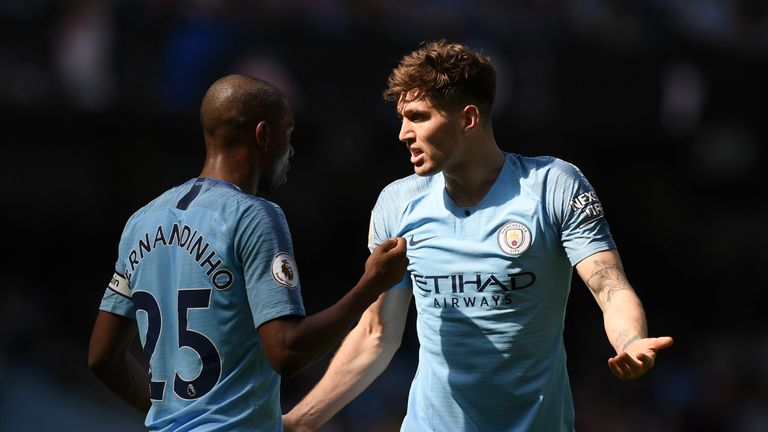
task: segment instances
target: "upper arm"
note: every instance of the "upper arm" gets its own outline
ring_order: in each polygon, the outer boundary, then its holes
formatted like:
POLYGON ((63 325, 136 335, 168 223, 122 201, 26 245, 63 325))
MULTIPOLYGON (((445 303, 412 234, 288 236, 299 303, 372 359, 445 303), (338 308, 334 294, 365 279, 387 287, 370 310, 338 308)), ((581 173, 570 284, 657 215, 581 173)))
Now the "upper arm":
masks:
POLYGON ((302 298, 299 272, 293 254, 293 247, 289 229, 283 213, 277 206, 265 201, 254 200, 244 212, 234 231, 234 242, 235 252, 242 264, 245 287, 254 327, 259 328, 262 324, 280 317, 292 315, 303 316, 305 312, 302 298))
POLYGON ((545 197, 545 203, 548 217, 559 232, 561 243, 572 265, 576 265, 586 260, 589 256, 599 252, 616 248, 605 218, 602 205, 594 189, 585 177, 577 167, 562 160, 555 160, 547 174, 545 197))
POLYGON ((269 320, 258 327, 258 332, 262 342, 265 356, 274 370, 278 371, 282 370, 286 349, 288 346, 288 342, 302 317, 293 315, 288 315, 269 320))
POLYGON ((361 332, 365 335, 378 338, 381 343, 396 349, 400 344, 406 323, 406 320, 412 296, 412 291, 410 285, 403 288, 391 289, 385 292, 365 311, 357 325, 354 331, 361 332))
MULTIPOLYGON (((411 279, 410 271, 406 270, 401 281, 383 293, 379 297, 363 314, 353 332, 354 333, 369 340, 372 335, 377 341, 396 349, 401 341, 412 296, 411 279)), ((372 211, 368 236, 368 247, 371 252, 380 244, 388 239, 402 234, 398 228, 401 215, 408 202, 423 188, 428 184, 419 181, 413 182, 401 179, 385 187, 379 195, 372 211)))
POLYGON ((112 362, 123 355, 128 352, 130 344, 137 333, 137 326, 135 321, 119 315, 101 310, 99 310, 90 340, 88 357, 89 367, 93 369, 103 366, 112 362))
POLYGON ((576 268, 577 272, 589 289, 602 309, 610 303, 611 297, 618 290, 631 289, 625 274, 620 256, 617 250, 613 249, 593 254, 576 264, 576 268))

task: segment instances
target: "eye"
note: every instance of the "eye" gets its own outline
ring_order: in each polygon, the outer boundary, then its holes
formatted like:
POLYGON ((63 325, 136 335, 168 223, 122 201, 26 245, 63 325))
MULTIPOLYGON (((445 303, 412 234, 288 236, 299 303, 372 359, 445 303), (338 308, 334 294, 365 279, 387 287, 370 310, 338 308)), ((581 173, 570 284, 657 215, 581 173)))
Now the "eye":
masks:
POLYGON ((414 122, 421 122, 426 120, 427 118, 424 114, 420 113, 410 113, 406 116, 409 121, 414 122))

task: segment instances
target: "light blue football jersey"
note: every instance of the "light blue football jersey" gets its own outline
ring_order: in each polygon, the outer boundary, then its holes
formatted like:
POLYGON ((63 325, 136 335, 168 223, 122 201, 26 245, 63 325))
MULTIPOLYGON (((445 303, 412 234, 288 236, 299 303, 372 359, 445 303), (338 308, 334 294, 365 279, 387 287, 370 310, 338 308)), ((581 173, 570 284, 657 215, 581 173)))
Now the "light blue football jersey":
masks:
POLYGON ((268 364, 257 328, 264 323, 280 316, 305 314, 290 233, 282 210, 271 202, 242 192, 232 184, 212 179, 193 179, 166 192, 135 213, 127 222, 120 241, 116 272, 101 302, 102 310, 137 320, 141 342, 150 364, 150 395, 152 403, 144 424, 152 430, 238 430, 281 431, 282 426, 279 396, 280 377, 268 364))
POLYGON ((429 177, 410 176, 391 183, 381 193, 372 214, 369 244, 370 249, 389 237, 402 236, 408 241, 408 275, 394 288, 412 286, 417 312, 417 330, 420 343, 418 368, 410 389, 407 413, 401 431, 415 432, 573 431, 574 414, 562 334, 573 266, 594 253, 615 248, 597 195, 577 167, 553 157, 530 158, 508 153, 499 175, 484 199, 472 208, 458 208, 447 194, 442 173, 429 177))

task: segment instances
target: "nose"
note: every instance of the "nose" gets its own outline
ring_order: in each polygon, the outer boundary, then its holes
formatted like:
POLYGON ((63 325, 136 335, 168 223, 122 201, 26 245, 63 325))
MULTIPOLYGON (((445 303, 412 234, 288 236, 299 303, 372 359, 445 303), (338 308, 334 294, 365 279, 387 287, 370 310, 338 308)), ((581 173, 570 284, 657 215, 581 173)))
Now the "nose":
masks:
POLYGON ((407 145, 409 145, 415 141, 415 133, 412 128, 410 123, 407 119, 403 118, 398 138, 407 145))
POLYGON ((294 153, 294 148, 290 143, 289 146, 289 151, 288 158, 293 157, 294 153))

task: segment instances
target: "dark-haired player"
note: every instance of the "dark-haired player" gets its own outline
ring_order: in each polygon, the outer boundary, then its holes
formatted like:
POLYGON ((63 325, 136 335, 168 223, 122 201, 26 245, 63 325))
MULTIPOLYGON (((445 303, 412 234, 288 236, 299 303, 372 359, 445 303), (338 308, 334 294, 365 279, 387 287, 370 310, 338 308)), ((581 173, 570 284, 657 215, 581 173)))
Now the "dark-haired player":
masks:
POLYGON ((103 298, 90 342, 89 367, 111 390, 140 410, 148 411, 145 423, 150 430, 278 431, 282 429, 279 400, 280 376, 296 373, 323 354, 381 293, 399 280, 407 264, 404 239, 389 239, 368 258, 362 278, 336 305, 306 318, 290 232, 280 207, 253 194, 268 191, 285 182, 293 149, 290 140, 295 121, 283 94, 269 82, 241 75, 231 75, 214 82, 204 97, 200 111, 207 156, 200 176, 165 192, 135 213, 128 221, 121 237, 115 274, 103 298), (128 353, 129 344, 138 331, 149 365, 149 376, 128 353))

